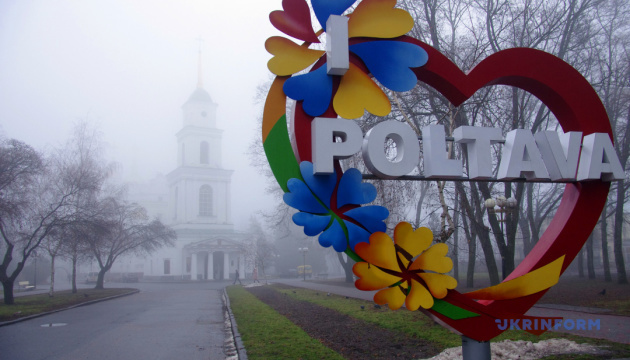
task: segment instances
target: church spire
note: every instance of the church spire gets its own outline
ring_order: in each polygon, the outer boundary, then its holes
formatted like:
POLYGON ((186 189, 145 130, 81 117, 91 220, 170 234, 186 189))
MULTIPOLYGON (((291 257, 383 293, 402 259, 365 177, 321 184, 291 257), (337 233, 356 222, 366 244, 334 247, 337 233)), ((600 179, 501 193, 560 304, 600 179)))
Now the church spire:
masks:
POLYGON ((202 69, 202 58, 201 45, 203 41, 204 40, 200 37, 196 40, 199 41, 198 60, 198 73, 197 86, 198 90, 203 88, 202 69))

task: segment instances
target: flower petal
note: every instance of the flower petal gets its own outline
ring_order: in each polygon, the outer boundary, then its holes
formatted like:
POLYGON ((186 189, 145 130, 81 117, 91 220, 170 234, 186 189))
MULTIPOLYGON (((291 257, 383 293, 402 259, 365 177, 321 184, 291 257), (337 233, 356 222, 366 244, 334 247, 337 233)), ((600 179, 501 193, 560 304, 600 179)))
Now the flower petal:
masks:
POLYGON ((400 41, 372 41, 351 45, 349 50, 361 58, 373 76, 384 86, 394 91, 401 92, 412 90, 416 85, 418 80, 415 74, 411 69, 424 65, 428 60, 428 55, 424 49, 417 45, 400 41))
POLYGON ((453 267, 453 263, 451 259, 445 256, 448 252, 448 246, 443 243, 439 243, 432 246, 415 259, 409 269, 414 270, 418 269, 440 273, 448 273, 453 267))
POLYGON ((430 292, 434 298, 442 299, 447 295, 448 289, 453 289, 457 287, 457 281, 452 277, 448 275, 443 274, 431 273, 420 273, 419 276, 424 280, 427 285, 430 292))
POLYGON ((354 119, 363 116, 365 110, 377 116, 385 116, 391 112, 391 105, 387 97, 371 78, 364 73, 355 65, 350 63, 349 69, 341 80, 339 88, 333 100, 333 106, 338 115, 347 119, 354 119))
POLYGON ((320 58, 326 52, 319 50, 315 50, 299 45, 288 39, 281 37, 275 36, 267 39, 265 43, 265 47, 267 51, 275 56, 268 61, 268 69, 273 73, 280 76, 287 76, 303 70, 320 58))
POLYGON ((384 289, 377 292, 374 296, 374 302, 380 305, 388 304, 388 305, 391 310, 398 310, 402 306, 405 301, 406 296, 398 286, 384 289))
POLYGON ((433 235, 430 229, 423 227, 419 228, 414 231, 412 225, 406 222, 402 222, 397 224, 394 231, 394 235, 395 243, 400 246, 412 256, 412 258, 415 257, 427 249, 431 244, 433 240, 433 235))
POLYGON ((379 269, 378 267, 366 262, 358 262, 353 265, 353 273, 359 278, 355 282, 355 287, 360 290, 367 291, 372 291, 388 287, 400 281, 400 278, 386 273, 379 269))
POLYGON ((317 214, 325 214, 329 212, 315 197, 306 184, 302 180, 292 178, 287 183, 288 192, 283 195, 283 199, 286 204, 301 211, 317 214))
POLYGON ((313 164, 307 161, 300 162, 300 171, 304 180, 307 185, 321 202, 330 209, 330 201, 337 182, 337 177, 335 172, 328 175, 314 175, 313 164))
POLYGON ((337 220, 332 221, 332 225, 321 234, 318 239, 321 246, 325 247, 329 247, 332 245, 335 251, 342 252, 346 250, 347 246, 347 239, 343 229, 337 220))
POLYGON ((391 239, 385 232, 376 232, 371 235, 369 239, 369 243, 360 243, 355 246, 354 251, 363 259, 367 262, 382 268, 388 269, 396 271, 400 271, 400 268, 396 259, 396 252, 393 241, 391 239))
POLYGON ((425 309, 429 309, 433 306, 434 302, 433 298, 428 290, 420 283, 414 280, 411 280, 411 289, 406 299, 405 304, 408 310, 414 311, 421 307, 425 309))
POLYGON ((369 183, 362 183, 362 175, 360 171, 354 167, 344 172, 340 180, 337 195, 337 207, 339 208, 347 204, 364 204, 372 202, 376 198, 377 194, 375 186, 369 183))
POLYGON ((414 20, 408 12, 402 9, 394 8, 398 0, 363 0, 356 8, 350 16, 348 25, 349 29, 349 37, 395 38, 406 34, 414 27, 414 20))
POLYGON ((288 35, 307 42, 316 43, 320 42, 312 28, 311 15, 310 8, 305 0, 283 0, 282 4, 284 11, 279 10, 271 12, 269 16, 271 23, 279 30, 288 35))
POLYGON ((360 207, 346 211, 344 215, 348 216, 357 221, 371 233, 378 232, 386 232, 386 225, 383 220, 385 220, 389 215, 389 211, 387 208, 380 206, 372 205, 370 206, 366 206, 360 207))
POLYGON ((369 239, 371 234, 367 231, 361 227, 354 224, 348 221, 344 220, 344 223, 347 229, 348 233, 348 240, 350 248, 354 250, 355 246, 360 243, 365 243, 369 242, 369 239))
POLYGON ((303 107, 304 111, 311 116, 318 116, 322 114, 329 108, 332 95, 333 82, 332 77, 327 75, 326 66, 321 66, 320 68, 305 74, 294 76, 286 80, 283 89, 284 93, 289 97, 297 101, 304 100, 303 107))
POLYGON ((316 236, 325 229, 330 224, 331 216, 329 215, 322 216, 309 213, 305 212, 298 212, 292 216, 293 221, 296 225, 300 226, 304 226, 304 231, 305 235, 310 236, 316 236))
POLYGON ((326 23, 330 15, 341 15, 357 0, 312 0, 311 3, 316 16, 319 22, 323 29, 326 29, 326 23))

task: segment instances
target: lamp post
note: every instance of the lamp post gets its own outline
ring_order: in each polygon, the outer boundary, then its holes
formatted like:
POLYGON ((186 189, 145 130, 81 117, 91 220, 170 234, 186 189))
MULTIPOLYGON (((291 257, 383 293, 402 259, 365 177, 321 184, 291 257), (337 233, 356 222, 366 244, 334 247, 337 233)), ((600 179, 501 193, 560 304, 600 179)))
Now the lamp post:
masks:
MULTIPOLYGON (((500 218, 496 219, 500 224, 501 229, 501 233, 505 239, 504 223, 508 219, 504 216, 511 213, 516 209, 517 202, 515 198, 511 197, 506 199, 504 196, 499 196, 494 199, 490 198, 485 200, 485 206, 487 209, 489 218, 493 214, 500 214, 500 218)), ((502 265, 502 276, 504 280, 507 276, 506 272, 505 259, 503 252, 501 253, 502 265)))
POLYGON ((306 253, 308 252, 308 248, 306 247, 302 247, 304 248, 299 248, 298 250, 303 253, 303 276, 304 282, 306 279, 306 253))

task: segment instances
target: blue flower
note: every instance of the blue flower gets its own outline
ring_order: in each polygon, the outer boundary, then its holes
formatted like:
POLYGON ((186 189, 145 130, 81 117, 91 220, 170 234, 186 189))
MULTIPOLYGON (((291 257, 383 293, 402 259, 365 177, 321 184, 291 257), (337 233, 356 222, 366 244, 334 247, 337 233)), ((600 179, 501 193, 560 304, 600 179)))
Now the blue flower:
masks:
POLYGON ((370 203, 375 199, 377 194, 374 185, 367 183, 362 183, 361 173, 356 169, 349 169, 338 179, 336 172, 329 175, 313 175, 313 164, 307 161, 300 163, 300 171, 304 180, 293 178, 288 181, 287 185, 289 192, 285 193, 283 199, 290 206, 301 211, 293 215, 293 222, 300 226, 304 226, 304 233, 309 236, 315 236, 321 233, 319 240, 320 244, 325 247, 333 246, 335 251, 342 252, 346 250, 349 245, 352 251, 357 243, 369 241, 369 236, 374 232, 387 230, 384 221, 390 213, 385 207, 373 205, 365 206, 359 205, 370 203))
POLYGON ((311 4, 316 17, 323 31, 327 31, 327 21, 331 15, 348 17, 348 50, 351 61, 345 75, 328 75, 326 63, 328 59, 325 51, 317 49, 309 49, 310 42, 319 42, 317 34, 313 32, 310 20, 310 10, 305 0, 284 0, 283 5, 285 12, 273 12, 271 18, 273 25, 286 34, 305 41, 307 46, 297 44, 286 38, 275 36, 268 39, 265 46, 274 57, 268 63, 269 70, 279 76, 291 76, 283 85, 284 94, 297 101, 303 101, 303 109, 310 116, 320 116, 332 106, 336 113, 344 118, 351 119, 362 117, 364 109, 377 116, 384 116, 390 113, 391 105, 384 91, 371 79, 370 74, 384 87, 397 92, 409 91, 415 87, 418 79, 412 69, 425 65, 429 56, 422 46, 400 39, 414 27, 414 20, 406 10, 395 8, 396 1, 380 0, 363 0, 353 9, 351 14, 343 15, 357 0, 311 0, 311 4), (301 23, 288 23, 287 17, 305 20, 301 23), (334 77, 339 78, 339 87, 334 93, 334 77), (298 74, 313 64, 316 64, 310 72, 298 74), (364 89, 358 94, 356 88, 364 89))

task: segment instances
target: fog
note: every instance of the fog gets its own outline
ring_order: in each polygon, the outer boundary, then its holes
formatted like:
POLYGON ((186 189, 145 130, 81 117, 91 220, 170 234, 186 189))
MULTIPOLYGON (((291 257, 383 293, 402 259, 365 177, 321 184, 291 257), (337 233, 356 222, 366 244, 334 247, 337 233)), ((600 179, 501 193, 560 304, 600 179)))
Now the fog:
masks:
POLYGON ((256 135, 256 120, 263 106, 254 104, 255 88, 270 76, 265 64, 271 56, 264 49, 264 40, 277 33, 268 20, 268 13, 281 7, 281 2, 256 0, 232 1, 183 0, 171 1, 111 0, 105 1, 8 1, 0 2, 0 135, 6 138, 16 138, 42 151, 59 145, 69 137, 73 126, 78 120, 88 120, 102 131, 109 159, 121 164, 121 177, 126 181, 144 181, 173 170, 176 165, 176 133, 182 126, 181 106, 195 89, 197 82, 197 52, 201 45, 204 87, 218 106, 217 127, 223 130, 223 168, 235 170, 232 179, 232 218, 238 230, 247 227, 250 214, 270 206, 271 200, 264 195, 265 180, 250 167, 246 152, 249 143, 256 135))

